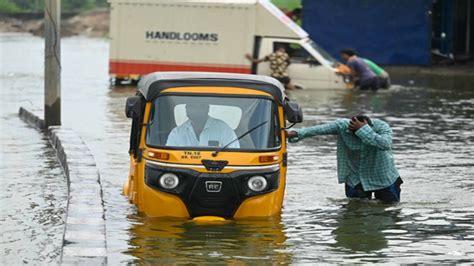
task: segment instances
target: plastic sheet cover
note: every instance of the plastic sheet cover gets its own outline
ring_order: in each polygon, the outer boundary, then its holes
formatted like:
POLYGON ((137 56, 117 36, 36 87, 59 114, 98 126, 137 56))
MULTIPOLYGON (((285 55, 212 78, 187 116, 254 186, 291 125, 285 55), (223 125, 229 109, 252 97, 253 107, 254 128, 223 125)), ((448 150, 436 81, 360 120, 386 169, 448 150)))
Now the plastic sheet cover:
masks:
POLYGON ((387 65, 430 65, 431 33, 431 16, 432 0, 336 0, 303 0, 303 27, 314 41, 320 45, 336 58, 340 58, 339 54, 340 50, 347 48, 355 49, 361 57, 369 58, 378 64, 387 65))

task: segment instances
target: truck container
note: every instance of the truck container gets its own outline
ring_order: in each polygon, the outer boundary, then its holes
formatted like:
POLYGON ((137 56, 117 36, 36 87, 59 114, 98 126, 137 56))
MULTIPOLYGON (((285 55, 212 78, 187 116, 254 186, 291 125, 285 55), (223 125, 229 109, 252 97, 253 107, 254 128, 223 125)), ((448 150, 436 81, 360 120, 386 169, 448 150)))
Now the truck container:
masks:
POLYGON ((244 54, 252 54, 254 58, 261 58, 273 52, 277 46, 284 45, 292 60, 287 70, 293 83, 300 88, 315 89, 349 88, 342 76, 336 74, 337 70, 334 66, 337 61, 310 39, 307 33, 269 1, 254 0, 110 0, 111 13, 110 36, 111 40, 109 70, 111 78, 116 81, 127 80, 138 80, 141 76, 153 72, 180 71, 219 72, 270 75, 269 63, 252 64, 244 54))

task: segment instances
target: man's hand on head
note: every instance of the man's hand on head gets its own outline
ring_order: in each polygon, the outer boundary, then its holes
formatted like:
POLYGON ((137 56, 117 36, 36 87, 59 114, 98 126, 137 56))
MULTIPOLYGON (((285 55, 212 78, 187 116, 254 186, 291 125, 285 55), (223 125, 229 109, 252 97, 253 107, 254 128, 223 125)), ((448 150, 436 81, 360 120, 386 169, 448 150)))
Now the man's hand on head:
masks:
POLYGON ((365 119, 361 121, 356 118, 358 117, 354 117, 350 120, 349 125, 349 129, 353 132, 355 133, 358 129, 368 124, 367 120, 365 120, 365 119))

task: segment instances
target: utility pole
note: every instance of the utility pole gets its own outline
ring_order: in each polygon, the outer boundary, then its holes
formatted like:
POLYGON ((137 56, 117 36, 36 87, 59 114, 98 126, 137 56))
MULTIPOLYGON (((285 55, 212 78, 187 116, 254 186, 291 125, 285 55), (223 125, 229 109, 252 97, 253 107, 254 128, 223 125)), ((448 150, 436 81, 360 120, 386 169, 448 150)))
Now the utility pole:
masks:
POLYGON ((467 9, 466 28, 466 39, 465 54, 468 55, 470 54, 470 34, 471 28, 470 30, 471 20, 471 8, 472 8, 471 4, 471 0, 467 0, 467 9))
POLYGON ((45 16, 44 23, 45 45, 45 87, 44 116, 46 128, 53 125, 61 125, 61 120, 60 110, 61 108, 61 94, 60 96, 61 88, 61 72, 60 49, 60 0, 45 0, 45 16))

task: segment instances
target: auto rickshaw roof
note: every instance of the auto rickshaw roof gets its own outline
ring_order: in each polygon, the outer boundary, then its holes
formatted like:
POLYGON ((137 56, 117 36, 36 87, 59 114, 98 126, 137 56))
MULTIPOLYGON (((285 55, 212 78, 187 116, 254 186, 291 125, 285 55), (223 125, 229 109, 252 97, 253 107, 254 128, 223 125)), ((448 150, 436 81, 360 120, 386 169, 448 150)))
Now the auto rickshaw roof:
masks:
POLYGON ((142 77, 138 85, 138 89, 147 101, 151 101, 157 97, 163 90, 175 87, 189 87, 204 86, 248 88, 265 92, 271 94, 276 101, 280 104, 284 103, 285 97, 284 88, 278 80, 267 76, 244 74, 223 73, 203 72, 154 72, 146 75, 142 77))

